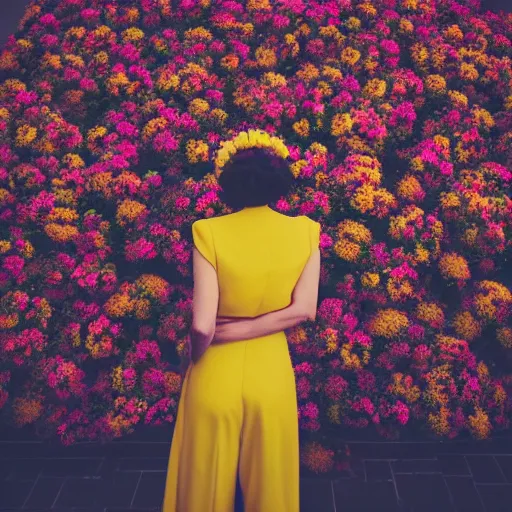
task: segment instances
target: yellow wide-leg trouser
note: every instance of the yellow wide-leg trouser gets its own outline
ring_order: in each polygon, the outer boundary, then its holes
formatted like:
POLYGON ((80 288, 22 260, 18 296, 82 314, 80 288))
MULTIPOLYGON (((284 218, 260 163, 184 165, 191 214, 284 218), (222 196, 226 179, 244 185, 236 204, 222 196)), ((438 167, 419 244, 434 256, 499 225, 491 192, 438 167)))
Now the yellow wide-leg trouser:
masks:
POLYGON ((192 364, 185 375, 170 454, 162 512, 233 512, 238 471, 243 494, 245 512, 299 512, 299 450, 297 404, 294 373, 284 332, 250 340, 210 346, 197 364, 192 364))

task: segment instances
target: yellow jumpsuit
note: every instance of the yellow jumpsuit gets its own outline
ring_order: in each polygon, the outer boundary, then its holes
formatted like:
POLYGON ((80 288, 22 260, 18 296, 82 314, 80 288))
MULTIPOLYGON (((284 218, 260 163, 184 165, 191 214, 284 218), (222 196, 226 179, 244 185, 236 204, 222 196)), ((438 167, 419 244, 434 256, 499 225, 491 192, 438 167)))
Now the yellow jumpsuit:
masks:
MULTIPOLYGON (((243 493, 245 512, 299 512, 299 456, 298 423, 295 378, 285 334, 281 332, 248 340, 210 346, 197 363, 190 366, 184 379, 169 459, 163 507, 163 512, 233 512, 237 471, 243 493)), ((195 246, 217 270, 220 294, 218 316, 252 317, 283 308, 290 304, 292 291, 311 253, 319 246, 320 225, 306 216, 290 217, 275 211, 268 206, 246 208, 233 214, 196 221, 192 227, 195 246)))

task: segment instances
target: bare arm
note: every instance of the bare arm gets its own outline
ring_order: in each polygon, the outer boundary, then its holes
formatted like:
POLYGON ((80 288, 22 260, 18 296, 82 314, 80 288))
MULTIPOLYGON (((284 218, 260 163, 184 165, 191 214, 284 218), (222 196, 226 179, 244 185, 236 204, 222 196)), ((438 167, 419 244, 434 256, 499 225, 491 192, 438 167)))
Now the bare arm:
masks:
POLYGON ((191 329, 189 330, 191 349, 191 357, 192 361, 197 362, 201 356, 206 350, 212 341, 215 332, 219 298, 219 291, 217 274, 215 269, 209 261, 194 247, 193 256, 193 274, 194 278, 193 301, 193 317, 191 329))
POLYGON ((253 318, 247 318, 230 321, 221 321, 217 323, 212 343, 217 344, 256 338, 275 333, 297 325, 307 320, 314 320, 316 316, 320 270, 320 250, 316 249, 311 255, 293 291, 291 304, 285 308, 253 318))

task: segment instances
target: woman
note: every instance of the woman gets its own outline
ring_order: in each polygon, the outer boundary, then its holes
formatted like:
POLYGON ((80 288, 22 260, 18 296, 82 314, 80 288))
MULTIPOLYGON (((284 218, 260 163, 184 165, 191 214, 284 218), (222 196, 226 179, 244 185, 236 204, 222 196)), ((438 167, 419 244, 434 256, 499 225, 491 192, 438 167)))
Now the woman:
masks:
POLYGON ((240 480, 246 512, 297 512, 299 508, 299 458, 298 425, 295 379, 284 330, 307 320, 315 320, 320 269, 319 235, 321 225, 304 216, 290 217, 274 211, 269 204, 288 194, 293 181, 287 160, 267 149, 256 148, 239 151, 226 163, 219 178, 223 199, 237 213, 196 221, 193 225, 194 252, 193 257, 193 320, 190 333, 192 361, 185 375, 170 455, 163 508, 163 512, 233 512, 237 474, 240 480))

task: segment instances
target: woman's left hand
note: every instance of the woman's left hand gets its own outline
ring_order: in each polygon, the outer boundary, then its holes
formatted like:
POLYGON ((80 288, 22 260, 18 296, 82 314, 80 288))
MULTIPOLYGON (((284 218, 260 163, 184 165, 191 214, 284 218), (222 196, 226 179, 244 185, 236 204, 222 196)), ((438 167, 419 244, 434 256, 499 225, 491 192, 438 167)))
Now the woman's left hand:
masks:
POLYGON ((218 344, 225 343, 229 339, 237 340, 239 335, 243 336, 244 328, 247 324, 249 318, 245 317, 217 317, 215 333, 211 343, 214 344, 218 344))

